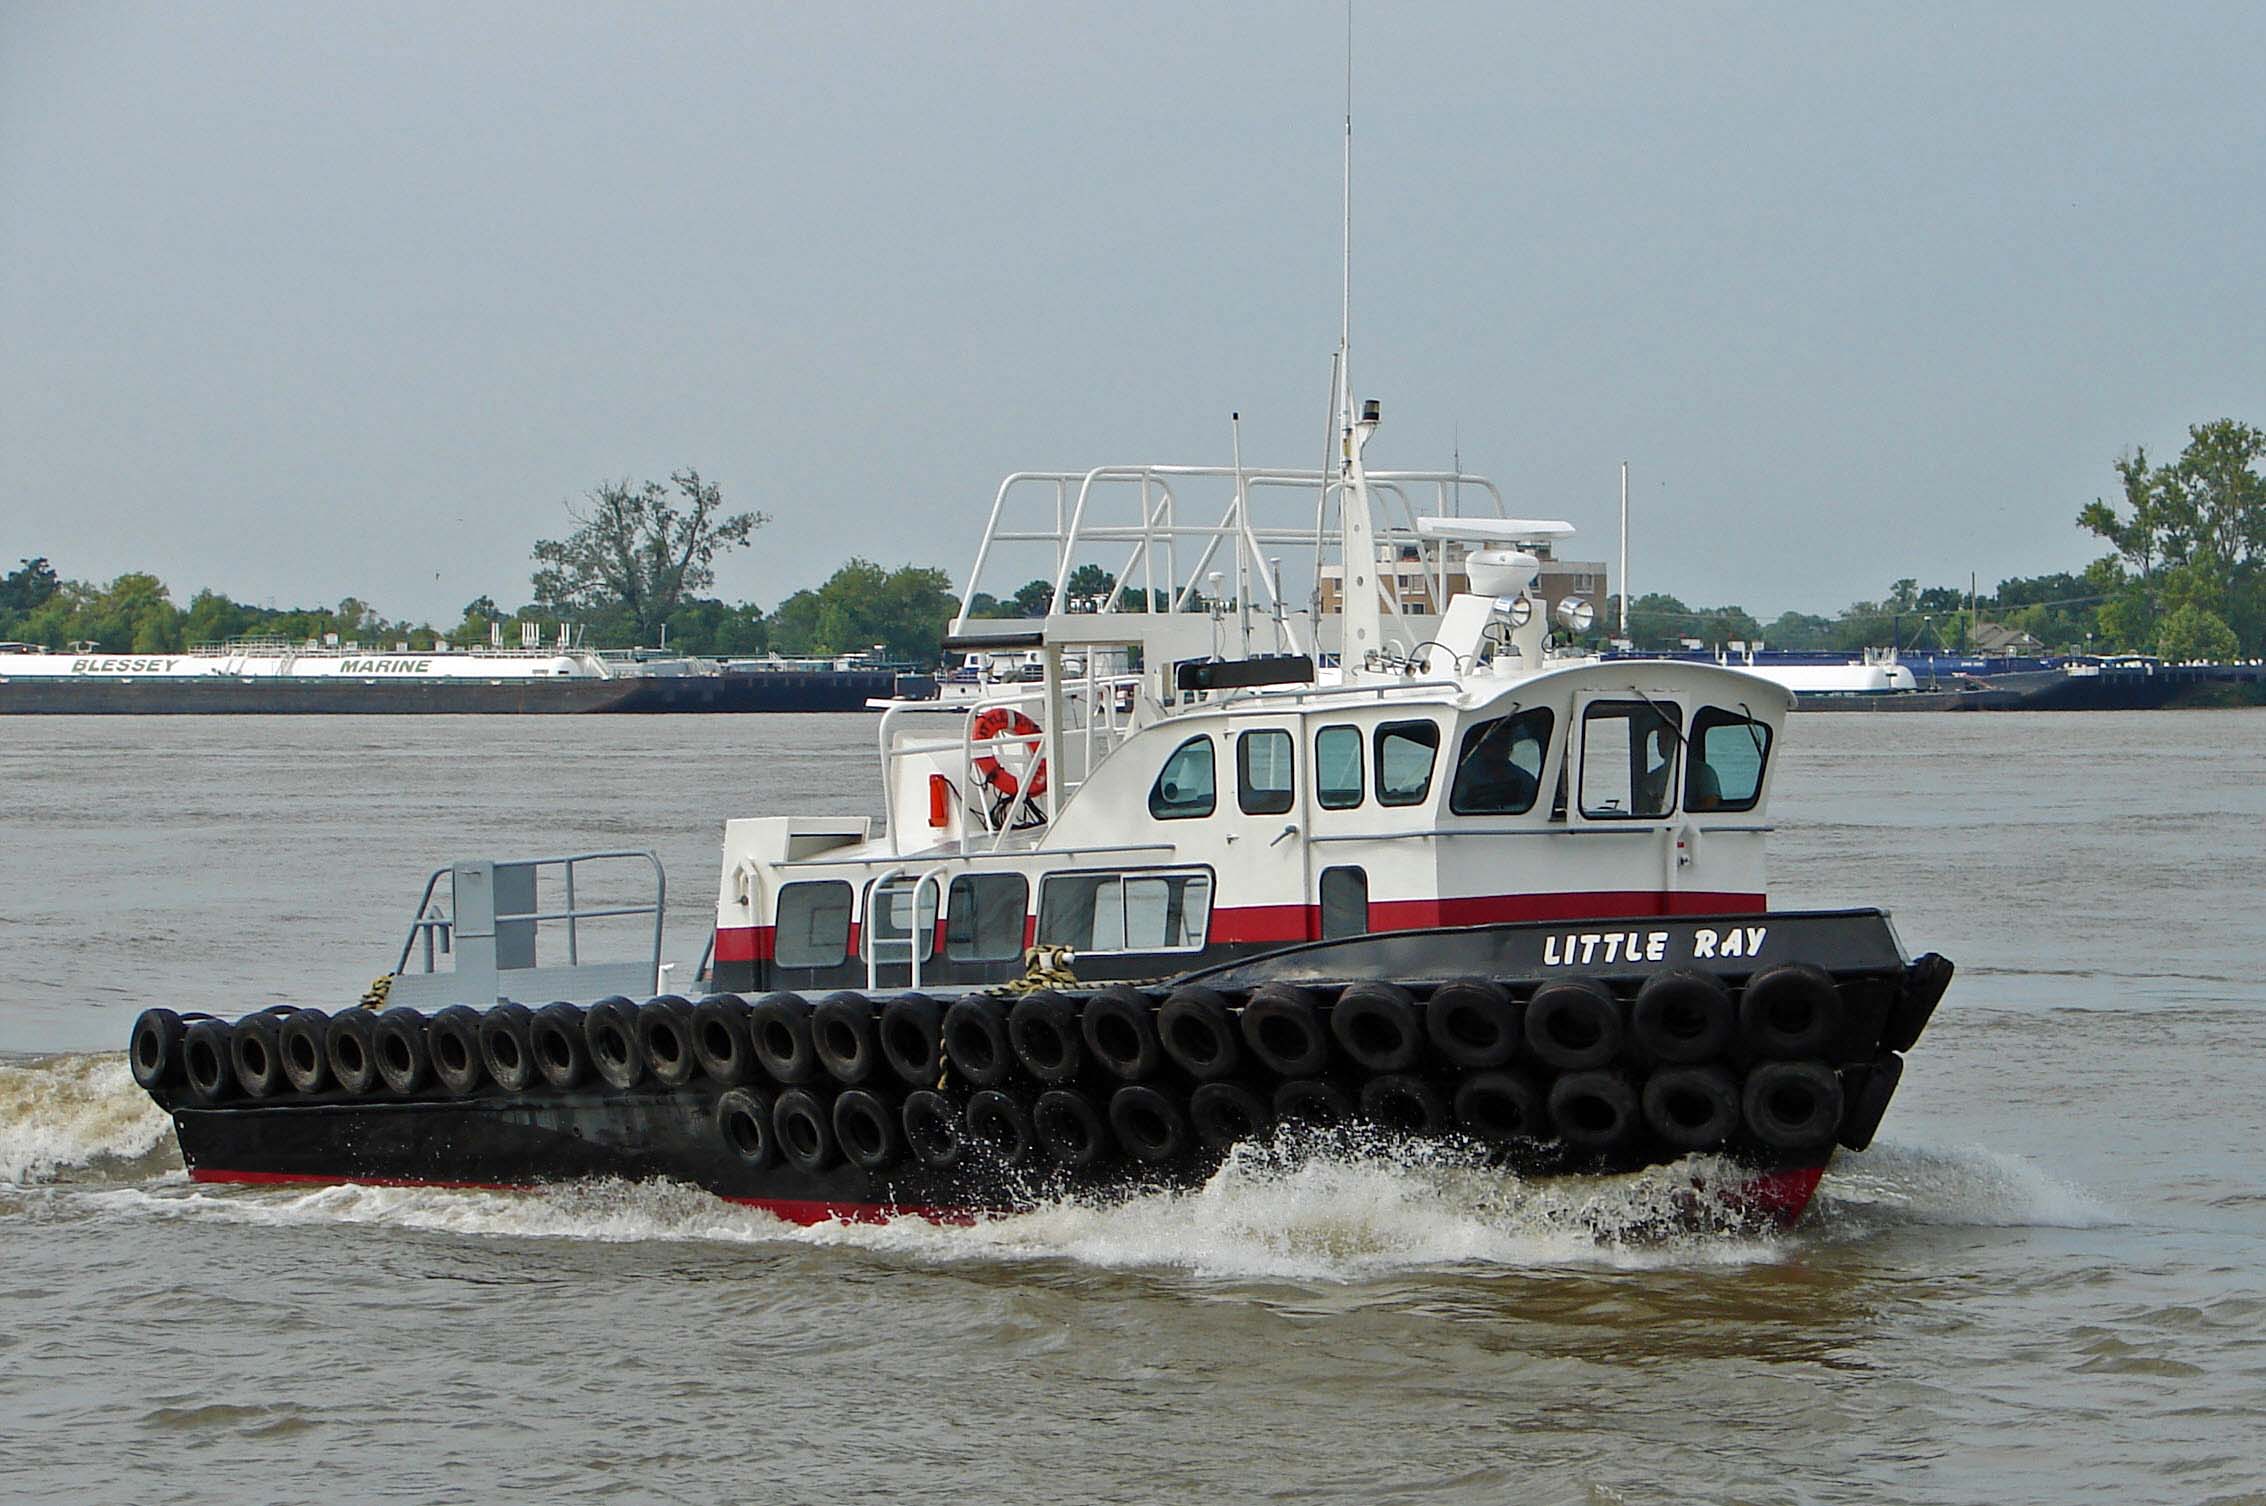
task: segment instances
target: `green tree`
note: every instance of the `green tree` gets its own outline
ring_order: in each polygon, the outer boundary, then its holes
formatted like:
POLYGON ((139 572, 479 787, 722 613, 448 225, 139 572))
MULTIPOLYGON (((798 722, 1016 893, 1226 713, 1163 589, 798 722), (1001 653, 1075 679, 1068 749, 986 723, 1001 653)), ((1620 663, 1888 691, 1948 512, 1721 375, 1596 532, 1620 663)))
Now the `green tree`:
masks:
POLYGON ((0 623, 31 613, 52 598, 60 587, 60 579, 44 556, 23 558, 19 569, 0 577, 0 623))
POLYGON ((2215 617, 2236 632, 2239 653, 2266 650, 2266 463, 2266 432, 2230 418, 2190 427, 2188 447, 2171 465, 2150 466, 2142 449, 2115 462, 2123 491, 2118 503, 2098 498, 2079 512, 2078 524, 2108 541, 2116 551, 2095 572, 2110 598, 2099 614, 2103 632, 2132 646, 2156 641, 2171 615, 2193 608, 2181 632, 2208 631, 2201 618, 2215 617))
POLYGON ((634 489, 627 480, 602 485, 566 508, 577 527, 565 540, 538 540, 532 553, 539 566, 532 580, 538 604, 556 610, 596 614, 619 608, 635 626, 640 641, 650 641, 683 601, 714 583, 713 560, 719 552, 745 546, 767 517, 754 510, 725 515, 720 489, 689 468, 670 475, 676 495, 654 481, 634 489))
POLYGON ((2190 603, 2175 608, 2166 615, 2158 631, 2157 650, 2164 658, 2176 661, 2205 660, 2228 660, 2237 656, 2239 646, 2233 629, 2216 614, 2190 603))
POLYGON ((867 559, 853 558, 817 589, 797 592, 782 603, 771 619, 773 645, 786 653, 830 655, 869 650, 878 645, 889 657, 932 665, 940 655, 943 630, 958 604, 944 571, 909 564, 892 572, 867 559))

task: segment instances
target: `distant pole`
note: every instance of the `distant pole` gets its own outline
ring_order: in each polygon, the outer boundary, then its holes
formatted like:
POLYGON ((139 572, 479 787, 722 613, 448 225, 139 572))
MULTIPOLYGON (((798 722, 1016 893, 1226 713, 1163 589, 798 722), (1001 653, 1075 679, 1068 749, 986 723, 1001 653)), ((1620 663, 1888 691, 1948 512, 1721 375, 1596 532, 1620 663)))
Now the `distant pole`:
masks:
POLYGON ((1621 466, 1620 554, 1619 564, 1621 592, 1620 590, 1619 637, 1625 641, 1629 638, 1628 620, 1629 600, 1628 557, 1629 519, 1628 462, 1622 461, 1621 466))

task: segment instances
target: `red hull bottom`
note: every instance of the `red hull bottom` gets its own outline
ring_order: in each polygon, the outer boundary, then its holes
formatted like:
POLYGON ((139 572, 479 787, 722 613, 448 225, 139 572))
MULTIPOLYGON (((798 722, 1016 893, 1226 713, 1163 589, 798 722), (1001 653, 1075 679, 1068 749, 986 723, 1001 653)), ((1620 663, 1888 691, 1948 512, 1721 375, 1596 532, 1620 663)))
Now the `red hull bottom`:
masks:
MULTIPOLYGON (((942 1225, 972 1224, 985 1210, 914 1205, 719 1196, 724 1201, 765 1212, 802 1228, 826 1223, 879 1224, 907 1215, 942 1225)), ((1826 1168, 1819 1166, 1782 1169, 1759 1174, 1728 1192, 1725 1202, 1755 1220, 1786 1229, 1798 1222, 1812 1200, 1826 1168)), ((191 1181, 207 1184, 327 1186, 419 1187, 450 1190, 531 1191, 533 1185, 409 1178, 334 1176, 197 1167, 190 1172, 191 1181)))

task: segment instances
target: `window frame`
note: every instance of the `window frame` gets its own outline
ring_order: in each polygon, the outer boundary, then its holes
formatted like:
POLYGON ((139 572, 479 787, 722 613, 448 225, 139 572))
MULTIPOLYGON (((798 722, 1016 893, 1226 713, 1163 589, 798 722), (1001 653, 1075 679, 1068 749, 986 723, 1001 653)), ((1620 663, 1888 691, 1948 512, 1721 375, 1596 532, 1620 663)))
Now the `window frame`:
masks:
POLYGON ((971 869, 954 874, 947 884, 944 919, 945 939, 944 959, 949 962, 986 962, 1014 960, 1022 956, 1032 926, 1031 887, 1028 876, 1017 870, 980 871, 971 869), (981 935, 971 933, 964 941, 954 934, 954 924, 964 912, 970 914, 971 920, 983 908, 974 891, 983 884, 1011 881, 1019 887, 1018 918, 1011 950, 990 952, 977 949, 981 935), (963 884, 970 886, 965 907, 953 898, 963 884))
POLYGON ((1377 804, 1392 808, 1407 808, 1425 805, 1430 799, 1437 779, 1438 757, 1442 742, 1441 729, 1438 721, 1427 716, 1379 723, 1373 730, 1370 741, 1377 804), (1402 798, 1390 798, 1385 781, 1385 740, 1390 735, 1410 728, 1425 728, 1431 733, 1430 754, 1424 780, 1413 795, 1402 798))
POLYGON ((794 881, 780 886, 772 911, 772 962, 775 967, 809 970, 842 966, 850 959, 850 933, 855 925, 858 887, 845 879, 810 879, 794 881), (839 951, 829 960, 791 961, 782 955, 786 927, 783 923, 789 896, 798 890, 829 888, 843 890, 843 926, 839 951))
POLYGON ((1523 816, 1531 814, 1541 802, 1541 795, 1550 767, 1556 728, 1554 710, 1546 704, 1514 710, 1469 724, 1459 745, 1450 781, 1449 806, 1451 814, 1482 816, 1523 816), (1540 740, 1542 752, 1540 764, 1534 775, 1534 792, 1525 805, 1516 809, 1473 809, 1464 804, 1464 775, 1478 743, 1496 726, 1539 717, 1542 725, 1540 740))
POLYGON ((1319 728, 1315 731, 1313 758, 1314 762, 1315 800, 1319 808, 1332 811, 1357 809, 1365 803, 1368 795, 1368 752, 1367 741, 1358 725, 1351 723, 1333 723, 1319 728), (1333 799, 1330 787, 1322 780, 1323 760, 1321 744, 1324 737, 1342 733, 1350 735, 1353 741, 1352 767, 1356 777, 1351 800, 1333 799))
MULTIPOLYGON (((1678 761, 1687 762, 1681 704, 1639 696, 1605 695, 1584 702, 1580 708, 1578 758, 1573 759, 1572 808, 1583 822, 1663 822, 1673 819, 1680 807, 1682 771, 1678 761), (1589 771, 1589 735, 1593 720, 1606 719, 1599 714, 1628 713, 1623 719, 1635 724, 1635 715, 1648 712, 1661 717, 1676 734, 1668 774, 1663 786, 1664 805, 1659 811, 1592 809, 1586 797, 1586 778, 1589 771)), ((1633 806, 1637 786, 1633 766, 1623 777, 1622 788, 1627 790, 1633 806)), ((1634 747, 1626 751, 1633 757, 1634 747)))
POLYGON ((1058 884, 1101 878, 1115 879, 1120 887, 1119 911, 1122 926, 1123 906, 1122 887, 1127 880, 1160 877, 1203 878, 1207 896, 1202 926, 1195 942, 1190 945, 1137 949, 1127 945, 1111 948, 1092 947, 1073 948, 1079 956, 1115 956, 1194 955, 1208 948, 1211 922, 1216 911, 1219 892, 1216 871, 1208 864, 1178 864, 1174 865, 1131 868, 1084 869, 1045 873, 1041 878, 1033 926, 1033 943, 1039 946, 1068 944, 1048 941, 1046 929, 1046 904, 1049 891, 1058 884))
POLYGON ((1297 801, 1296 754, 1297 738, 1288 728, 1260 727, 1241 730, 1235 737, 1238 809, 1245 815, 1283 815, 1295 810, 1297 801), (1250 781, 1250 760, 1247 750, 1255 738, 1278 739, 1281 745, 1287 781, 1280 790, 1254 791, 1250 781), (1253 793, 1263 793, 1268 797, 1265 803, 1252 804, 1253 793))
POLYGON ((1775 729, 1767 722, 1748 714, 1709 704, 1701 707, 1693 716, 1691 728, 1686 734, 1683 808, 1687 813, 1703 815, 1728 814, 1751 812, 1759 807, 1770 770, 1770 761, 1775 749, 1775 729), (1716 804, 1704 810, 1696 809, 1691 803, 1693 779, 1706 758, 1692 755, 1693 745, 1704 747, 1706 734, 1718 726, 1761 730, 1761 737, 1755 781, 1751 794, 1743 801, 1722 800, 1719 790, 1716 804))
POLYGON ((1185 820, 1209 818, 1217 813, 1219 762, 1211 733, 1206 732, 1193 735, 1182 740, 1159 766, 1148 795, 1148 811, 1152 820, 1185 820), (1204 746, 1212 775, 1210 792, 1202 809, 1175 810, 1163 803, 1162 786, 1166 773, 1185 751, 1199 743, 1204 746))

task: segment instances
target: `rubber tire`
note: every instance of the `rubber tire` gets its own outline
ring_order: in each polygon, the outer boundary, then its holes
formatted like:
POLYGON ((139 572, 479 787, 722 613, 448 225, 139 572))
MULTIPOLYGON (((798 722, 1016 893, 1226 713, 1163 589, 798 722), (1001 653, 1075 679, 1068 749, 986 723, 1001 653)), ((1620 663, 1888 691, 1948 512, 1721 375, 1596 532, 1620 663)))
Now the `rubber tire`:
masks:
POLYGON ((532 1013, 520 1004, 507 1002, 496 1006, 481 1016, 478 1034, 480 1053, 487 1076, 508 1093, 522 1093, 539 1080, 541 1074, 535 1058, 531 1029, 532 1013))
POLYGON ((1192 1137, 1185 1113, 1171 1097, 1154 1087, 1142 1084, 1129 1084, 1116 1089, 1111 1098, 1107 1116, 1117 1144, 1138 1161, 1152 1165, 1166 1163, 1185 1153, 1192 1137))
POLYGON ((752 1008, 748 1022, 752 1047, 766 1077, 782 1085, 810 1084, 821 1075, 809 1024, 812 1008, 802 996, 789 992, 775 992, 758 1001, 752 1008))
POLYGON ((1528 1049, 1537 1060, 1561 1072, 1580 1072, 1605 1067, 1619 1055, 1625 1031, 1618 1001, 1601 984, 1585 979, 1564 979, 1543 985, 1527 1003, 1523 1031, 1528 1049))
POLYGON ((1052 989, 1039 989, 1021 999, 1008 1011, 1007 1030, 1013 1053, 1024 1070, 1043 1083, 1064 1084, 1075 1079, 1084 1066, 1085 1050, 1077 1004, 1052 989))
POLYGON ((1347 1056, 1368 1074, 1400 1073, 1415 1067, 1421 1054, 1425 1033, 1412 997, 1406 989, 1388 982, 1361 982, 1348 987, 1338 999, 1329 1019, 1332 1035, 1347 1056))
POLYGON ((239 1092, 233 1065, 232 1029, 225 1021, 209 1018, 190 1023, 184 1032, 182 1053, 183 1075, 192 1101, 202 1106, 212 1106, 227 1102, 239 1092))
POLYGON ((480 1043, 481 1012, 460 1003, 437 1012, 426 1024, 434 1076, 444 1090, 453 1097, 466 1097, 476 1092, 486 1078, 480 1043))
POLYGON ((1036 1146, 1035 1135, 1029 1112, 1009 1094, 995 1089, 982 1089, 970 1097, 963 1119, 969 1144, 982 1158, 1002 1167, 1016 1167, 1029 1160, 1036 1146))
POLYGON ((1663 1143, 1685 1153, 1717 1150, 1741 1127, 1741 1091, 1728 1072, 1719 1066, 1669 1065, 1651 1073, 1640 1094, 1644 1120, 1663 1143), (1698 1117, 1689 1112, 1695 1105, 1705 1111, 1698 1117))
POLYGON ((647 1068, 636 1038, 635 1005, 625 997, 617 995, 597 1000, 584 1013, 585 1042, 593 1069, 608 1086, 618 1091, 632 1090, 644 1080, 647 1068))
POLYGON ((1625 1076, 1615 1071, 1593 1070, 1570 1073, 1554 1081, 1547 1099, 1550 1119, 1558 1138, 1577 1150, 1597 1152, 1615 1149, 1632 1141, 1642 1121, 1638 1095, 1625 1076), (1594 1111, 1600 1107, 1607 1111, 1601 1122, 1594 1111))
POLYGON ((1272 1127, 1273 1115, 1269 1102, 1241 1083, 1215 1082, 1202 1083, 1192 1093, 1189 1105, 1189 1121, 1198 1140, 1213 1151, 1225 1152, 1237 1144, 1262 1139, 1272 1127))
POLYGON ((1055 1164, 1069 1171, 1085 1170, 1102 1161, 1110 1147, 1109 1132, 1101 1112, 1086 1093, 1074 1088, 1056 1088, 1039 1095, 1031 1114, 1034 1135, 1043 1154, 1055 1164))
POLYGON ((1253 992, 1239 1016, 1238 1025, 1247 1049, 1266 1069, 1288 1079, 1316 1077, 1329 1067, 1331 1038, 1323 1023, 1314 995, 1307 989, 1284 983, 1266 983, 1253 992))
POLYGON ((1088 1000, 1081 1018, 1081 1030, 1090 1056, 1110 1075, 1125 1083, 1140 1082, 1154 1075, 1162 1060, 1152 1001, 1138 990, 1123 984, 1109 986, 1088 1000))
POLYGON ((758 1169, 768 1167, 778 1159, 778 1145, 774 1121, 775 1105, 770 1095, 757 1089, 733 1088, 720 1095, 714 1111, 714 1120, 719 1136, 745 1166, 758 1169))
POLYGON ((961 1114, 943 1095, 931 1089, 919 1089, 909 1093, 900 1110, 900 1123, 913 1158, 931 1171, 948 1170, 958 1165, 964 1157, 966 1147, 961 1114))
POLYGON ((891 1000, 882 1009, 879 1028, 879 1044, 884 1060, 901 1081, 914 1088, 933 1091, 941 1079, 944 1065, 942 1042, 943 1006, 935 1000, 919 994, 909 994, 891 1000))
POLYGON ((1713 975, 1689 969, 1672 969, 1649 977, 1638 990, 1630 1010, 1629 1033, 1639 1048, 1659 1062, 1684 1065, 1705 1063, 1721 1058, 1733 1040, 1738 1015, 1727 987, 1713 975))
POLYGON ((637 1009, 636 1028, 639 1050, 654 1078, 665 1087, 680 1088, 690 1083, 700 1066, 692 1044, 691 1004, 680 996, 662 995, 649 1000, 637 1009))
POLYGON ((832 1110, 832 1122, 835 1138, 845 1159, 868 1173, 885 1170, 903 1158, 905 1147, 897 1110, 874 1091, 862 1088, 849 1088, 837 1093, 832 1110))
POLYGON ((383 1084, 396 1095, 406 1097, 422 1093, 431 1079, 431 1056, 425 1033, 426 1019, 415 1008, 395 1007, 380 1011, 373 1025, 374 1053, 383 1084))
POLYGON ((328 1015, 319 1009, 299 1009, 282 1018, 278 1025, 278 1052, 280 1066, 292 1092, 305 1097, 320 1093, 327 1084, 329 1074, 327 1048, 328 1015))
POLYGON ((341 1091, 351 1097, 365 1097, 383 1082, 377 1067, 374 1012, 363 1008, 349 1008, 341 1011, 331 1019, 326 1044, 331 1075, 341 1091))
POLYGON ((182 1051, 186 1028, 179 1014, 169 1009, 149 1008, 137 1017, 130 1036, 129 1051, 131 1070, 137 1085, 146 1091, 155 1089, 182 1076, 182 1051))
POLYGON ((943 1030, 944 1051, 955 1073, 978 1088, 996 1088, 1011 1079, 1017 1064, 1007 1027, 1007 1011, 998 999, 972 994, 955 1002, 946 1013, 943 1030))
POLYGON ((1439 987, 1424 1004, 1425 1030, 1435 1052, 1445 1061, 1466 1071, 1500 1068, 1517 1055, 1523 1039, 1523 1015, 1504 986, 1487 980, 1454 980, 1439 987))
POLYGON ((1839 1077, 1823 1061, 1768 1061, 1751 1069, 1741 1091, 1741 1111, 1750 1132, 1767 1147, 1789 1151, 1821 1149, 1833 1143, 1843 1115, 1844 1097, 1839 1077))
POLYGON ((815 1007, 811 1016, 811 1032, 814 1052, 822 1069, 836 1083, 850 1088, 870 1081, 882 1068, 875 1006, 867 996, 850 990, 833 993, 815 1007))
POLYGON ((1497 1146, 1536 1143, 1552 1138, 1554 1131, 1550 1121, 1546 1095, 1529 1074, 1515 1070, 1498 1070, 1471 1074, 1458 1084, 1451 1103, 1456 1122, 1465 1133, 1482 1142, 1497 1146))
POLYGON ((1241 1061, 1241 1036, 1222 996, 1207 988, 1193 987, 1174 991, 1158 1010, 1156 1023, 1159 1043, 1166 1056, 1198 1082, 1218 1081, 1233 1075, 1241 1061))
POLYGON ((1822 1055, 1827 1049, 1839 1028, 1841 1013, 1839 993, 1830 975, 1814 965, 1794 962, 1769 969, 1749 981, 1738 1003, 1739 1036, 1749 1053, 1758 1058, 1793 1059, 1822 1055))
POLYGON ((1313 1128, 1336 1128, 1350 1123, 1355 1116, 1356 1105, 1343 1090, 1328 1082, 1316 1079, 1293 1079, 1277 1086, 1272 1097, 1274 1117, 1278 1124, 1298 1124, 1313 1128))
POLYGON ((256 1100, 268 1099, 281 1093, 288 1084, 282 1070, 279 1040, 279 1024, 275 1013, 264 1011, 240 1019, 233 1028, 230 1039, 232 1068, 245 1095, 256 1100))
POLYGON ((749 1028, 749 1005, 736 994, 716 994, 705 997, 694 1006, 690 1025, 692 1048, 704 1077, 728 1087, 754 1082, 760 1073, 749 1028))
POLYGON ((1901 1078, 1904 1063, 1900 1055, 1885 1053, 1861 1070, 1863 1079, 1853 1089, 1844 1083, 1847 1106, 1837 1137, 1841 1145, 1858 1152, 1869 1148, 1901 1078))
POLYGON ((835 1160, 837 1152, 829 1107, 809 1088, 795 1087, 779 1094, 773 1106, 772 1124, 781 1154, 799 1171, 812 1174, 823 1170, 835 1160))
POLYGON ((1406 1074, 1386 1074, 1369 1079, 1361 1085, 1360 1102, 1363 1117, 1380 1128, 1395 1134, 1433 1138, 1450 1127, 1450 1108, 1436 1087, 1424 1079, 1406 1074))
POLYGON ((592 1062, 585 1030, 584 1010, 570 1002, 560 1001, 544 1006, 531 1017, 529 1044, 541 1077, 553 1089, 570 1090, 580 1086, 592 1075, 592 1062))

